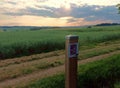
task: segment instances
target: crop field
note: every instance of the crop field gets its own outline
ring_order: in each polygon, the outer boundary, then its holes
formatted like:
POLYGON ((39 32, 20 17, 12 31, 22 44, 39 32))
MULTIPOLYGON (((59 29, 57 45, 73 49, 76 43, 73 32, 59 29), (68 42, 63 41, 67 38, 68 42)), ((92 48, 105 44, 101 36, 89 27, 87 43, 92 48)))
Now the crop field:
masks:
POLYGON ((65 36, 70 34, 79 36, 79 42, 78 71, 78 88, 120 88, 120 64, 119 66, 120 60, 120 26, 94 26, 90 28, 86 27, 82 28, 55 28, 53 29, 51 28, 39 30, 31 30, 9 31, 5 31, 0 32, 0 88, 64 88, 65 84, 64 70, 65 62, 65 36))
POLYGON ((21 56, 35 54, 40 53, 47 52, 51 51, 64 49, 65 45, 64 46, 65 40, 65 36, 71 34, 80 36, 79 37, 80 44, 79 44, 81 48, 85 46, 88 46, 89 48, 93 46, 93 48, 95 44, 107 41, 110 41, 120 39, 120 26, 111 26, 109 27, 101 27, 83 28, 60 28, 43 30, 31 31, 30 30, 18 31, 0 32, 0 58, 3 59, 8 58, 21 56))

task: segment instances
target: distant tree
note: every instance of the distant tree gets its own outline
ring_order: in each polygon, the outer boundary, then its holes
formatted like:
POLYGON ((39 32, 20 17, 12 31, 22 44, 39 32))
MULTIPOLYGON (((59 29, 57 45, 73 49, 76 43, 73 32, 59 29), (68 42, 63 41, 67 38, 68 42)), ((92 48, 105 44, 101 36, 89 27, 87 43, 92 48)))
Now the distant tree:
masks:
POLYGON ((120 15, 120 4, 117 5, 119 13, 120 15))

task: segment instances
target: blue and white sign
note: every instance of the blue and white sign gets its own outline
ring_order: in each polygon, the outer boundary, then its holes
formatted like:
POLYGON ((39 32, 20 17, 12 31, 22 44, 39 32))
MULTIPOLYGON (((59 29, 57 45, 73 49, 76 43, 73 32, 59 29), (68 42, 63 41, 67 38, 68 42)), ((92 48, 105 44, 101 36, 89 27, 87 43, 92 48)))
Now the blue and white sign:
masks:
POLYGON ((77 57, 78 53, 78 43, 70 43, 68 49, 69 49, 68 52, 68 57, 70 58, 77 57))

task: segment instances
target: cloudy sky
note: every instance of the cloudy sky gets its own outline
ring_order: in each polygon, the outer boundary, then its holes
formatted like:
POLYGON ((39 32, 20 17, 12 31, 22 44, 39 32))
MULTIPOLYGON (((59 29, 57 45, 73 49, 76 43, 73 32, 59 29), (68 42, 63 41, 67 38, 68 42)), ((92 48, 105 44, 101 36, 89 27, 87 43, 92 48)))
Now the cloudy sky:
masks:
POLYGON ((0 26, 6 26, 4 25, 11 26, 76 26, 91 25, 101 23, 111 22, 115 22, 120 23, 120 13, 119 15, 116 6, 119 2, 120 4, 120 0, 0 0, 0 26))

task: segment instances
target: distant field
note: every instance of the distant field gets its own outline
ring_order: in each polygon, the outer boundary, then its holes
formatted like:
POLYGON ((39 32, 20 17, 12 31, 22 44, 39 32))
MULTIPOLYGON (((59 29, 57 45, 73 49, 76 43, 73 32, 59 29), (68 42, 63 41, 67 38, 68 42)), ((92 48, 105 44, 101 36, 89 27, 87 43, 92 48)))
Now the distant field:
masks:
POLYGON ((58 28, 54 29, 40 30, 32 31, 28 30, 20 31, 16 31, 0 32, 0 59, 14 57, 28 55, 38 53, 46 52, 63 49, 65 48, 65 36, 70 34, 74 35, 78 35, 79 37, 80 44, 79 44, 82 49, 85 46, 87 46, 87 48, 94 47, 95 44, 107 41, 112 41, 120 39, 120 26, 107 26, 105 27, 101 27, 83 28, 58 28))

